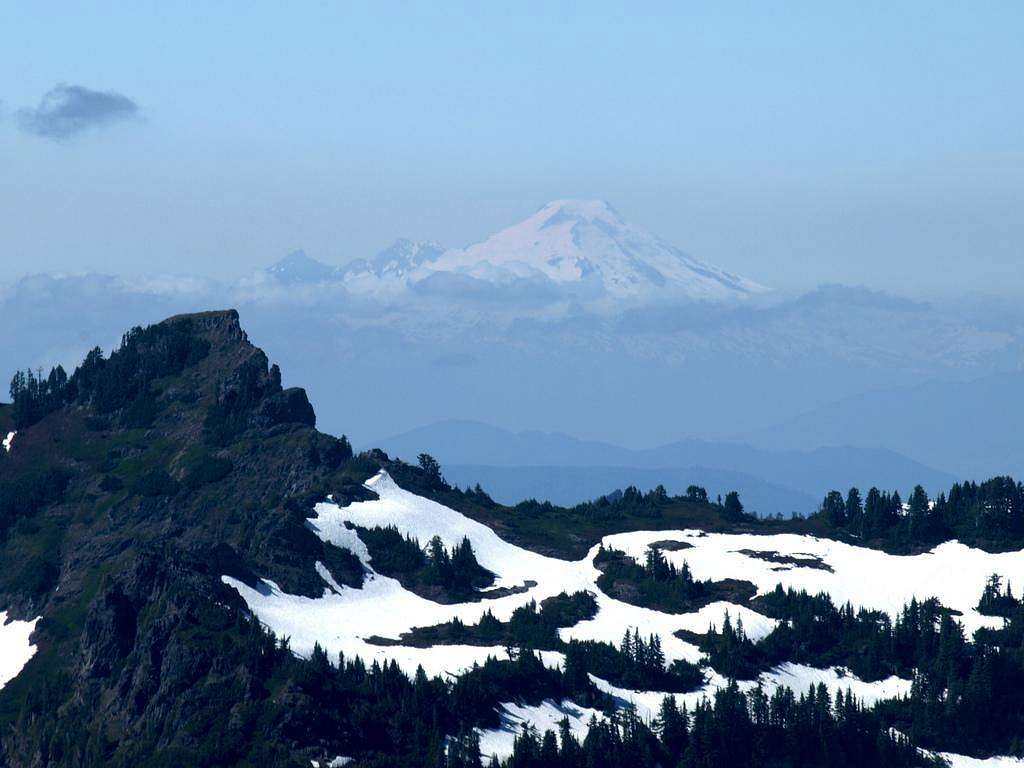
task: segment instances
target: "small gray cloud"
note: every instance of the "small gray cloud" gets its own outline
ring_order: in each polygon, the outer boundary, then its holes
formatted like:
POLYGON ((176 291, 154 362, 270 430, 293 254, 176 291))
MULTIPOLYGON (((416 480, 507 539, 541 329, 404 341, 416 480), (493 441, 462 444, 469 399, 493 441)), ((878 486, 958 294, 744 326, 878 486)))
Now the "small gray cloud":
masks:
POLYGON ((44 95, 38 107, 19 110, 17 118, 19 127, 25 132, 39 137, 57 141, 68 140, 92 129, 99 128, 135 117, 139 110, 138 105, 130 98, 114 91, 97 91, 78 85, 58 84, 44 95))

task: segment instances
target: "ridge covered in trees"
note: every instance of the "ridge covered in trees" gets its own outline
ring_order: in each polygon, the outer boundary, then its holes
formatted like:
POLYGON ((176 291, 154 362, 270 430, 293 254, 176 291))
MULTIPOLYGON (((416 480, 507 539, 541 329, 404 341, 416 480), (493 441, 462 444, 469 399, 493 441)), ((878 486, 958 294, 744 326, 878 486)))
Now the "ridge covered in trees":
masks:
MULTIPOLYGON (((282 389, 280 371, 246 340, 233 313, 211 313, 130 331, 108 358, 95 349, 71 375, 58 368, 15 375, 10 406, 0 406, 0 423, 22 431, 11 454, 0 453, 0 592, 5 610, 21 620, 38 617, 35 658, 0 693, 0 763, 33 766, 296 766, 345 754, 368 766, 475 766, 480 762, 476 729, 497 727, 501 702, 571 701, 606 713, 585 738, 524 731, 509 766, 729 766, 922 765, 932 761, 916 747, 975 755, 1024 754, 1024 609, 1009 584, 993 576, 979 599, 979 610, 1005 623, 965 638, 955 616, 934 601, 914 601, 895 617, 835 605, 828 597, 778 590, 750 601, 751 608, 781 620, 778 629, 754 644, 736 621, 692 640, 702 644, 716 670, 746 681, 781 661, 844 666, 867 681, 896 674, 914 681, 909 696, 870 707, 823 691, 743 691, 734 683, 686 712, 668 697, 650 724, 595 687, 592 676, 630 690, 689 692, 701 687, 706 670, 684 662, 668 664, 658 636, 630 626, 619 644, 562 640, 560 630, 593 614, 594 598, 580 593, 520 607, 504 622, 487 613, 477 625, 448 624, 414 630, 422 641, 505 645, 509 660, 490 660, 458 678, 408 677, 395 665, 329 658, 319 647, 305 660, 253 622, 239 596, 220 581, 225 574, 251 585, 266 576, 290 594, 320 598, 325 585, 313 564, 322 563, 338 583, 360 586, 363 565, 351 552, 321 542, 305 525, 311 505, 331 494, 343 503, 369 497, 363 481, 384 468, 404 487, 457 509, 517 543, 564 557, 581 557, 605 535, 627 530, 697 528, 713 531, 812 533, 897 552, 921 551, 951 537, 992 551, 1022 547, 1022 485, 1008 477, 958 485, 931 501, 917 488, 906 501, 892 492, 829 494, 818 513, 803 521, 761 520, 746 511, 737 494, 714 500, 696 485, 680 496, 630 488, 569 509, 534 501, 503 508, 481 488, 452 489, 437 462, 425 454, 411 467, 374 450, 354 457, 349 442, 319 433, 304 393, 282 389), (563 669, 546 668, 535 650, 564 652, 563 669)), ((451 548, 381 529, 364 532, 375 565, 440 600, 486 599, 494 576, 481 567, 468 541, 451 548)), ((637 604, 698 606, 720 587, 671 566, 657 548, 640 564, 605 551, 603 588, 631 591, 637 604)))
POLYGON ((696 611, 709 604, 718 601, 746 602, 756 594, 756 588, 749 582, 733 579, 714 581, 695 580, 685 562, 678 570, 657 547, 649 547, 643 565, 622 552, 602 545, 594 559, 594 564, 601 572, 597 584, 605 593, 631 604, 671 613, 686 613, 696 611))
POLYGON ((191 321, 183 320, 175 323, 161 323, 146 328, 136 327, 124 334, 120 346, 106 359, 99 347, 93 348, 69 378, 61 365, 53 368, 45 379, 40 371, 17 372, 11 382, 10 393, 13 404, 13 424, 20 429, 27 427, 66 404, 89 404, 97 414, 109 414, 125 408, 124 418, 129 426, 147 426, 154 405, 148 385, 160 378, 181 373, 184 368, 205 358, 210 349, 210 342, 193 332, 191 321))
POLYGON ((469 539, 465 536, 458 545, 448 551, 439 536, 434 536, 424 548, 413 538, 401 535, 395 526, 369 528, 357 528, 360 538, 366 546, 377 572, 397 579, 407 589, 437 602, 454 603, 482 599, 481 590, 494 583, 494 575, 478 563, 469 539))
POLYGON ((999 476, 980 483, 972 482, 955 483, 947 493, 942 493, 932 502, 921 485, 916 486, 905 505, 897 491, 890 493, 872 487, 863 499, 859 489, 851 488, 846 495, 834 490, 827 494, 815 516, 838 531, 851 534, 868 543, 895 551, 914 551, 954 539, 970 545, 997 551, 1024 549, 1024 485, 1010 477, 999 476))

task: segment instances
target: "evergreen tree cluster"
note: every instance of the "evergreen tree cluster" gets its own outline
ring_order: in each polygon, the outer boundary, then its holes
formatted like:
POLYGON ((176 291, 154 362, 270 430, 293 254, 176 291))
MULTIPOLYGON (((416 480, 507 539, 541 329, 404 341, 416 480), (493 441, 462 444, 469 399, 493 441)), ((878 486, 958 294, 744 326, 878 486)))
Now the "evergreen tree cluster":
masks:
POLYGON ((469 538, 464 537, 460 543, 449 550, 438 536, 433 537, 424 549, 415 538, 402 535, 395 526, 356 529, 365 544, 378 573, 398 579, 406 588, 423 595, 446 602, 460 602, 467 599, 479 599, 479 590, 491 585, 495 576, 478 563, 469 538))
POLYGON ((648 548, 643 565, 623 552, 601 545, 595 557, 594 564, 601 572, 597 584, 605 592, 632 604, 672 613, 683 613, 695 611, 708 604, 720 600, 745 601, 754 596, 756 589, 753 585, 739 580, 705 581, 695 580, 686 562, 679 568, 669 562, 662 551, 655 547, 648 548))
POLYGON ((574 691, 588 691, 591 687, 589 675, 593 675, 620 687, 641 690, 685 692, 694 690, 704 683, 704 674, 699 666, 679 659, 668 666, 658 635, 652 635, 645 640, 637 630, 627 630, 620 647, 601 641, 561 640, 559 629, 593 618, 598 609, 593 594, 578 592, 571 595, 564 594, 546 599, 539 607, 532 601, 515 609, 507 622, 501 622, 487 610, 477 624, 467 626, 457 618, 444 624, 416 629, 402 636, 400 644, 421 647, 449 644, 465 644, 487 646, 502 645, 510 649, 561 651, 566 655, 565 673, 574 691))
POLYGON ((533 517, 539 517, 565 512, 595 520, 615 520, 630 516, 642 518, 658 518, 662 516, 662 510, 675 500, 661 484, 648 492, 644 492, 634 486, 602 496, 592 501, 584 502, 566 510, 559 508, 547 501, 542 502, 532 499, 521 502, 514 508, 518 513, 533 517))
POLYGON ((592 618, 597 614, 597 605, 593 595, 587 592, 578 592, 571 595, 563 594, 548 598, 539 607, 534 600, 515 608, 507 622, 498 621, 490 610, 485 611, 477 624, 468 626, 456 617, 448 623, 415 629, 402 637, 402 643, 425 647, 440 644, 469 644, 487 646, 500 645, 538 650, 559 650, 563 644, 558 633, 559 629, 592 618))
POLYGON ((696 689, 704 683, 704 672, 697 665, 681 660, 674 661, 666 669, 666 661, 659 637, 653 634, 645 641, 637 630, 627 630, 619 649, 607 642, 570 640, 563 648, 566 657, 565 674, 573 683, 574 687, 583 687, 592 675, 607 681, 618 687, 636 690, 656 690, 674 692, 688 692, 696 689))
POLYGON ((864 680, 878 680, 893 675, 914 680, 910 698, 879 704, 878 709, 917 745, 933 749, 975 755, 1024 755, 1024 699, 1019 692, 1024 689, 1024 604, 997 575, 988 581, 979 602, 979 610, 1006 618, 1003 628, 978 630, 970 642, 952 614, 933 599, 908 603, 892 622, 884 613, 835 606, 826 594, 813 596, 779 587, 759 600, 758 608, 781 622, 765 639, 755 644, 744 633, 741 624, 725 620, 719 632, 709 632, 700 639, 700 646, 715 670, 733 679, 751 679, 786 660, 815 667, 844 666, 864 680))
POLYGON ((65 399, 68 377, 62 366, 58 365, 51 370, 48 376, 44 377, 41 368, 34 372, 30 369, 16 372, 10 384, 10 394, 13 404, 12 418, 15 427, 20 429, 35 423, 46 415, 63 406, 65 399))
POLYGON ((28 520, 46 505, 62 499, 71 477, 67 471, 59 467, 49 467, 9 479, 0 479, 0 538, 19 520, 28 520))
POLYGON ((783 590, 781 586, 757 600, 756 608, 780 622, 769 635, 755 644, 744 633, 741 621, 734 625, 727 616, 720 631, 708 633, 701 638, 701 649, 708 654, 710 664, 724 675, 738 679, 752 679, 762 672, 787 661, 821 668, 835 666, 846 667, 863 680, 874 681, 894 675, 910 678, 919 670, 930 669, 940 657, 944 664, 963 657, 966 642, 959 624, 933 599, 922 601, 912 600, 893 621, 884 612, 853 608, 849 603, 837 608, 827 594, 810 595, 803 591, 783 590))
POLYGON ((1012 618, 1019 608, 1020 602, 1013 594, 1011 586, 1008 580, 1004 590, 1002 584, 1002 577, 994 573, 987 581, 977 607, 978 612, 989 616, 1000 616, 1006 618, 1012 618))
POLYGON ((466 536, 448 552, 439 536, 434 536, 427 545, 428 566, 425 577, 427 583, 442 587, 452 594, 467 594, 488 586, 493 583, 494 575, 478 563, 470 541, 466 536))
POLYGON ((572 734, 567 720, 561 722, 557 736, 552 730, 542 734, 527 726, 517 738, 506 768, 653 768, 663 766, 683 768, 811 768, 848 765, 890 767, 937 765, 902 738, 888 730, 882 717, 856 702, 848 692, 832 698, 822 683, 798 697, 789 689, 779 688, 770 696, 759 686, 745 694, 732 682, 710 699, 702 700, 690 714, 670 697, 664 698, 656 721, 648 726, 630 709, 625 709, 604 720, 593 719, 582 742, 572 734))
MULTIPOLYGON (((193 333, 191 323, 185 320, 175 323, 164 323, 145 328, 135 327, 123 336, 120 346, 106 359, 99 347, 92 349, 70 378, 59 364, 44 378, 41 371, 17 372, 12 379, 10 392, 13 403, 13 418, 16 428, 27 427, 66 404, 90 404, 98 414, 107 414, 127 408, 129 421, 144 422, 152 417, 154 406, 150 385, 156 379, 180 373, 185 367, 203 359, 209 353, 210 343, 193 333)), ((146 425, 133 423, 128 426, 146 425)))
POLYGON ((1009 589, 999 593, 999 577, 993 577, 986 587, 978 607, 996 611, 1007 619, 1004 626, 997 629, 982 628, 976 632, 972 643, 940 642, 932 658, 919 666, 909 701, 891 704, 896 725, 920 745, 931 748, 974 755, 994 754, 1024 756, 1024 642, 1024 602, 1013 597, 1009 589))
POLYGON ((886 493, 872 487, 863 499, 858 488, 851 488, 845 497, 835 489, 826 495, 816 515, 834 528, 900 552, 928 547, 955 538, 969 544, 1004 550, 1024 547, 1024 485, 1010 477, 1000 476, 981 483, 967 482, 954 484, 948 494, 940 494, 933 503, 921 486, 916 486, 905 506, 898 492, 886 493))
MULTIPOLYGON (((287 639, 278 640, 254 622, 240 651, 245 659, 249 704, 238 715, 252 717, 254 727, 274 704, 274 691, 288 685, 288 716, 279 720, 282 731, 275 739, 284 743, 321 744, 329 755, 342 754, 358 757, 360 765, 388 767, 417 766, 443 768, 450 763, 445 751, 450 735, 461 735, 463 742, 475 738, 474 728, 494 728, 500 725, 496 707, 501 702, 519 699, 536 704, 547 698, 561 699, 572 695, 558 669, 548 669, 534 653, 516 652, 510 660, 489 659, 455 679, 429 678, 420 667, 412 679, 393 662, 365 664, 361 659, 341 656, 333 660, 317 645, 308 660, 293 655, 287 639)), ((209 755, 200 750, 191 757, 194 764, 242 764, 261 765, 280 764, 270 760, 241 763, 241 755, 225 749, 226 745, 250 750, 265 741, 254 737, 247 746, 211 742, 209 755)), ((452 751, 457 762, 460 752, 452 751)))

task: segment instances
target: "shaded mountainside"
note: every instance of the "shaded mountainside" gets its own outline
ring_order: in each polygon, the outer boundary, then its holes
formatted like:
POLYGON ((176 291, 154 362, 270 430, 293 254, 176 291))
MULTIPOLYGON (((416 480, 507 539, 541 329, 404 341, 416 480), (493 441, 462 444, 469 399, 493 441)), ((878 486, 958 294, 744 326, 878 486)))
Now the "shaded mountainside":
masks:
MULTIPOLYGON (((297 657, 284 639, 268 636, 230 580, 256 596, 288 595, 290 600, 325 598, 325 588, 359 587, 376 576, 360 553, 355 529, 339 530, 346 547, 331 543, 308 523, 314 504, 330 497, 342 506, 378 498, 367 481, 383 470, 405 491, 441 503, 466 520, 485 524, 506 542, 557 558, 580 560, 603 537, 616 532, 700 530, 759 533, 802 532, 913 552, 947 536, 967 509, 978 543, 1005 550, 1024 537, 1020 485, 964 487, 932 516, 922 511, 927 536, 899 522, 893 497, 868 495, 863 512, 850 507, 802 521, 758 521, 744 514, 737 497, 713 504, 696 489, 685 497, 629 489, 623 495, 569 508, 533 503, 502 507, 480 489, 461 491, 448 485, 429 456, 414 467, 374 450, 354 456, 347 440, 320 433, 304 390, 282 387, 280 371, 248 339, 234 310, 181 316, 127 334, 108 358, 95 349, 75 372, 16 376, 13 404, 0 406, 0 432, 16 432, 9 450, 0 450, 0 608, 16 620, 39 620, 31 640, 37 651, 16 677, 0 689, 0 766, 298 766, 337 755, 358 754, 361 766, 443 766, 446 737, 460 750, 475 728, 496 728, 499 702, 573 699, 581 706, 611 711, 616 700, 589 680, 585 667, 547 668, 529 649, 489 662, 455 679, 408 677, 398 666, 327 657, 318 647, 297 657), (1007 517, 983 518, 993 499, 1007 500, 1007 517)), ((376 538, 396 573, 441 605, 472 595, 480 600, 524 591, 491 586, 491 564, 478 564, 468 542, 453 549, 383 531, 376 538)), ((919 765, 926 760, 887 733, 887 721, 851 703, 835 715, 845 753, 886 765, 919 765)), ((638 637, 629 652, 599 643, 581 649, 585 662, 617 668, 625 680, 652 674, 638 637)), ((629 721, 652 766, 679 759, 640 722, 629 721)), ((624 595, 663 594, 644 573, 625 568, 615 579, 624 595)), ((780 714, 780 730, 762 734, 779 741, 779 766, 801 741, 789 737, 803 715, 780 714)), ((693 604, 725 594, 724 588, 686 584, 693 604)), ((540 623, 545 633, 587 614, 574 609, 540 623)), ((704 726, 722 738, 732 727, 709 710, 704 726)), ((678 669, 675 677, 686 681, 700 677, 693 664, 678 669)), ((618 754, 635 756, 617 729, 618 754)), ((727 595, 751 594, 737 582, 727 595)), ((492 626, 497 635, 521 630, 492 626)), ((608 752, 594 740, 587 749, 608 752)))
MULTIPOLYGON (((194 750, 210 736, 209 705, 229 692, 246 702, 245 664, 217 651, 214 638, 236 634, 238 598, 219 583, 224 572, 253 583, 252 572, 269 573, 301 594, 320 595, 322 580, 311 567, 316 559, 335 567, 338 581, 351 581, 343 554, 324 545, 303 526, 302 510, 310 499, 360 486, 341 469, 352 455, 347 442, 318 433, 303 390, 282 390, 279 373, 246 337, 233 310, 174 318, 126 340, 121 349, 96 367, 105 386, 126 379, 117 362, 131 357, 135 372, 165 362, 168 338, 181 338, 199 351, 167 375, 141 382, 142 388, 121 404, 108 386, 83 393, 18 431, 12 450, 0 457, 4 499, 18 502, 0 536, 0 602, 21 617, 43 616, 33 640, 40 649, 24 671, 0 693, 0 726, 6 758, 16 765, 120 764, 155 750, 194 750), (51 489, 42 481, 54 475, 60 479, 51 489), (103 370, 118 375, 103 380, 103 370)), ((13 429, 16 410, 5 406, 0 417, 13 429)))

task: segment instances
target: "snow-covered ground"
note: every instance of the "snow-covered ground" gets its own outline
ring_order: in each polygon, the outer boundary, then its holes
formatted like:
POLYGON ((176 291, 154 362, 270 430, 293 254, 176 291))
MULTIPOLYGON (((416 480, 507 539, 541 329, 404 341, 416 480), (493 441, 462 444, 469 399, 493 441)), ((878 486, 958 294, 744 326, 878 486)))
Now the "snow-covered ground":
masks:
POLYGON ((337 756, 326 762, 315 760, 311 761, 313 768, 343 768, 353 762, 353 758, 344 756, 337 756))
POLYGON ((479 729, 481 753, 486 763, 493 755, 504 761, 512 754, 515 737, 528 725, 533 726, 541 734, 548 730, 558 733, 560 722, 568 717, 571 732, 580 740, 585 738, 591 718, 603 719, 603 715, 600 711, 578 706, 569 701, 559 702, 547 700, 536 706, 527 706, 514 703, 501 704, 500 716, 503 724, 498 729, 479 729))
POLYGON ((420 663, 428 673, 458 673, 491 656, 506 657, 502 647, 439 646, 432 648, 381 647, 364 642, 373 635, 394 639, 416 627, 435 625, 456 618, 473 625, 489 609, 499 620, 507 620, 517 607, 563 593, 589 591, 595 595, 599 609, 595 618, 561 630, 563 639, 591 639, 619 643, 627 627, 640 629, 644 635, 659 634, 667 659, 698 661, 701 655, 695 645, 678 639, 673 633, 680 628, 698 632, 719 626, 727 612, 742 621, 752 638, 768 635, 776 622, 743 606, 720 602, 689 614, 676 615, 630 605, 605 596, 595 585, 600 572, 592 565, 597 546, 581 561, 567 561, 540 555, 502 540, 490 528, 446 507, 399 488, 385 472, 366 483, 380 498, 340 507, 329 501, 317 505, 308 525, 322 539, 354 552, 370 570, 362 590, 334 584, 324 568, 325 594, 315 599, 286 594, 268 579, 257 590, 227 576, 223 580, 238 590, 257 616, 280 636, 288 636, 296 653, 309 654, 317 642, 332 655, 342 652, 369 660, 394 660, 411 674, 420 663), (437 604, 404 589, 397 580, 373 572, 370 555, 354 530, 345 527, 345 522, 366 527, 391 525, 424 543, 437 534, 450 549, 468 536, 480 564, 497 574, 496 587, 523 587, 529 580, 537 584, 526 591, 484 601, 450 605, 437 604))
POLYGON ((642 560, 650 543, 663 540, 681 541, 692 546, 664 554, 676 566, 686 561, 696 579, 734 578, 753 582, 761 594, 771 591, 777 585, 830 594, 837 605, 849 601, 856 607, 878 609, 894 615, 911 599, 938 598, 944 606, 962 612, 960 619, 969 635, 982 626, 1001 626, 1002 619, 980 615, 975 609, 988 576, 1000 573, 1018 591, 1024 584, 1024 552, 989 553, 952 541, 940 545, 929 552, 913 556, 898 556, 831 540, 792 534, 765 535, 710 534, 694 530, 667 532, 632 532, 605 537, 605 543, 642 560), (833 570, 773 562, 741 553, 745 551, 774 553, 804 559, 810 564, 818 560, 833 570))
MULTIPOLYGON (((568 701, 558 703, 548 700, 537 706, 527 706, 515 703, 501 704, 502 727, 496 729, 480 730, 482 755, 486 758, 496 754, 502 760, 511 755, 515 737, 528 722, 542 734, 547 730, 558 732, 559 723, 567 716, 572 732, 581 740, 585 737, 591 717, 603 719, 604 715, 598 710, 580 707, 568 701)), ((788 687, 799 695, 807 691, 810 686, 824 683, 833 698, 838 691, 851 690, 856 699, 870 705, 884 699, 909 694, 912 681, 893 677, 870 684, 839 668, 818 669, 802 665, 785 664, 772 671, 761 675, 760 681, 769 697, 778 687, 788 687)), ((672 694, 654 691, 636 691, 619 688, 591 674, 591 679, 599 689, 621 701, 632 705, 640 718, 648 723, 653 722, 665 696, 673 696, 680 707, 685 705, 690 712, 702 700, 710 697, 728 683, 724 677, 713 673, 701 689, 683 694, 672 694)), ((739 684, 742 691, 755 688, 756 681, 744 681, 739 684)), ((964 768, 973 768, 973 764, 966 763, 964 768)))
MULTIPOLYGON (((824 683, 833 698, 837 692, 850 690, 857 699, 868 705, 872 705, 878 701, 908 695, 913 681, 894 677, 874 682, 865 682, 846 670, 839 668, 820 669, 798 664, 786 663, 768 672, 761 674, 758 681, 739 681, 738 686, 745 691, 753 689, 759 681, 768 695, 778 688, 783 687, 791 689, 798 695, 806 693, 810 686, 824 683)), ((673 696, 680 707, 684 705, 691 711, 703 699, 712 697, 716 691, 727 685, 727 679, 717 673, 709 674, 703 687, 695 691, 681 694, 672 694, 656 691, 638 691, 620 688, 592 675, 591 679, 600 690, 634 706, 639 716, 650 723, 657 714, 663 699, 667 695, 673 696)))
POLYGON ((998 756, 982 759, 949 753, 932 753, 944 758, 951 768, 1024 768, 1024 760, 1012 757, 998 756))
MULTIPOLYGON (((342 507, 331 501, 318 504, 307 524, 321 539, 351 550, 369 570, 361 590, 336 584, 322 564, 316 565, 325 583, 322 597, 310 598, 285 593, 268 579, 254 589, 226 576, 222 579, 240 593, 252 611, 279 636, 289 637, 293 651, 306 656, 317 642, 333 656, 340 652, 367 660, 394 661, 411 676, 419 665, 430 675, 456 675, 491 657, 506 658, 504 647, 446 646, 423 648, 368 643, 373 636, 397 639, 414 628, 439 624, 456 618, 473 625, 487 611, 506 621, 517 607, 563 593, 587 591, 595 595, 598 611, 594 618, 560 630, 563 639, 594 639, 618 644, 627 628, 659 636, 667 659, 702 660, 697 647, 673 635, 680 628, 699 633, 720 625, 727 612, 755 641, 769 634, 777 623, 746 606, 720 601, 688 614, 674 614, 633 606, 608 597, 597 587, 596 546, 579 562, 542 556, 502 540, 493 530, 451 509, 401 488, 383 471, 365 483, 378 497, 342 507), (451 605, 438 604, 405 590, 397 580, 375 573, 371 556, 356 532, 345 524, 369 527, 390 525, 424 543, 437 534, 449 549, 468 536, 480 564, 495 573, 497 587, 531 587, 501 598, 451 605)), ((716 534, 688 530, 626 533, 605 537, 602 543, 642 560, 650 543, 672 539, 691 546, 664 554, 679 566, 685 561, 697 579, 736 578, 751 581, 762 594, 779 584, 813 592, 826 591, 837 601, 896 613, 912 598, 938 597, 945 606, 960 611, 967 631, 999 622, 974 610, 987 577, 995 572, 1009 579, 1017 591, 1024 585, 1024 553, 989 554, 952 541, 918 556, 902 557, 809 536, 716 534), (784 564, 741 553, 745 550, 793 557, 804 563, 784 564)), ((911 681, 893 678, 869 684, 840 669, 819 669, 786 663, 759 678, 767 690, 786 685, 799 694, 821 681, 833 693, 848 689, 866 703, 908 694, 911 681)), ((548 702, 536 708, 505 704, 506 727, 482 734, 489 748, 506 755, 519 723, 526 719, 540 727, 569 705, 548 702)), ((594 678, 599 688, 635 706, 642 717, 652 719, 664 694, 650 691, 626 691, 594 678)), ((710 668, 703 689, 676 697, 690 707, 726 682, 710 668)), ((541 654, 548 666, 559 666, 565 660, 558 652, 541 654)), ((580 711, 578 720, 585 724, 591 713, 580 711)))
POLYGON ((0 611, 0 688, 4 687, 8 682, 18 675, 35 653, 37 649, 30 641, 30 637, 34 630, 39 618, 29 621, 8 621, 6 611, 0 611))
POLYGON ((10 452, 16 432, 11 430, 2 441, 4 452, 10 452))

